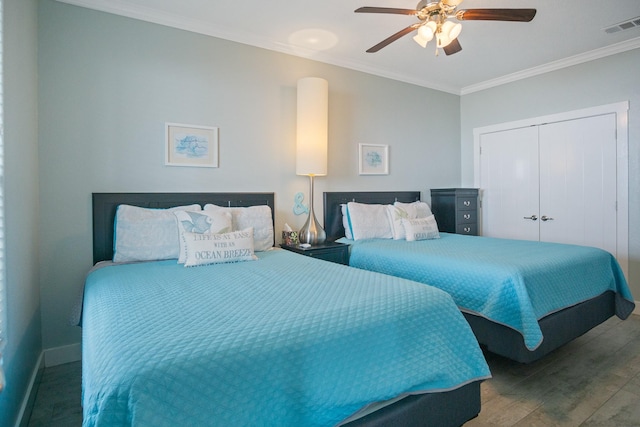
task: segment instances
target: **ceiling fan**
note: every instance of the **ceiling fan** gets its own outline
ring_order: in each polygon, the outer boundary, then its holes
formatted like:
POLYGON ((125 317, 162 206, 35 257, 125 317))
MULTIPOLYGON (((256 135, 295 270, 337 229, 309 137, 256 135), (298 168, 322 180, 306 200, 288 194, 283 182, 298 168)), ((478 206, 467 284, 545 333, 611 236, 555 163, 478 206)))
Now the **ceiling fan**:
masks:
POLYGON ((447 56, 463 50, 457 38, 461 31, 463 25, 450 19, 455 19, 459 21, 470 20, 483 20, 528 22, 533 19, 536 13, 536 9, 463 9, 457 10, 458 5, 464 0, 443 0, 437 1, 421 0, 417 5, 416 9, 409 9, 378 7, 361 7, 355 10, 356 13, 375 13, 409 15, 416 16, 420 21, 401 30, 365 51, 371 53, 376 52, 402 37, 417 30, 414 40, 423 47, 426 47, 427 43, 435 37, 437 45, 436 50, 436 56, 438 53, 438 48, 442 48, 447 56))

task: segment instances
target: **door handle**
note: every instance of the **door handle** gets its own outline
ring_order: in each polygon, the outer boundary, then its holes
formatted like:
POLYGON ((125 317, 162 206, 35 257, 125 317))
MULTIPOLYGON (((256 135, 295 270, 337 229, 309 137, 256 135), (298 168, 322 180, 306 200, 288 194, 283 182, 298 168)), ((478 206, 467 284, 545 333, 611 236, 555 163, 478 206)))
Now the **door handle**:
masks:
POLYGON ((544 221, 553 220, 555 219, 551 217, 547 217, 546 215, 544 215, 541 217, 541 221, 544 221))
POLYGON ((534 215, 536 214, 532 215, 529 217, 524 217, 524 219, 530 219, 528 220, 536 221, 538 219, 536 215, 534 215))

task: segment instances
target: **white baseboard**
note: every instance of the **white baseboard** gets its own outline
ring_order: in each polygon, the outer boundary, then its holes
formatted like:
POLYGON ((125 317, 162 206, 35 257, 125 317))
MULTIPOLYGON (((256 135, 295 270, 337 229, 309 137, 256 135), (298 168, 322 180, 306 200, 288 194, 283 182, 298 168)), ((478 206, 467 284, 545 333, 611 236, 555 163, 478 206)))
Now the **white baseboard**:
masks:
POLYGON ((635 308, 632 314, 636 315, 640 315, 640 302, 638 301, 634 301, 635 303, 635 308))
POLYGON ((69 345, 52 348, 44 350, 44 363, 45 367, 49 367, 72 362, 81 361, 81 344, 79 343, 69 345))
MULTIPOLYGON (((34 387, 39 374, 40 370, 44 368, 44 353, 41 353, 35 366, 32 373, 27 390, 23 398, 21 406, 17 418, 16 427, 27 425, 28 419, 23 419, 33 393, 35 393, 34 387)), ((30 413, 26 415, 30 418, 30 413)), ((31 409, 29 407, 29 412, 31 409)))

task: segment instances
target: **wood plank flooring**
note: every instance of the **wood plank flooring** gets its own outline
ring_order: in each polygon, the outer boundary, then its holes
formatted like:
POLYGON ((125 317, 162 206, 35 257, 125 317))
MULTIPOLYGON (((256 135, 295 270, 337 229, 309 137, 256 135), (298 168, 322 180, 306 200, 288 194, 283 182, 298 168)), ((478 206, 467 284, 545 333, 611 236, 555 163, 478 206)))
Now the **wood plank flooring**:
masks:
MULTIPOLYGON (((466 423, 464 427, 501 426, 587 426, 627 427, 640 426, 640 316, 633 315, 624 322, 615 317, 535 363, 527 365, 519 364, 489 353, 485 354, 494 378, 482 384, 482 411, 477 418, 466 423)), ((61 427, 81 427, 82 420, 81 405, 81 362, 46 368, 39 385, 33 410, 28 427, 52 426, 61 427)))

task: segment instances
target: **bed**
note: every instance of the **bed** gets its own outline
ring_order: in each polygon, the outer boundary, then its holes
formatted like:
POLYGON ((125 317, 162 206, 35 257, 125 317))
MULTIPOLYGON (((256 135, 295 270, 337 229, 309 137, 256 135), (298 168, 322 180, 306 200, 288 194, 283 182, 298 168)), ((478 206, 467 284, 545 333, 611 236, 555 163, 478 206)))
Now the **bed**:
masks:
MULTIPOLYGON (((83 425, 149 425, 160 426, 189 425, 422 426, 459 426, 480 412, 480 383, 491 375, 473 333, 448 294, 437 289, 402 279, 302 256, 277 248, 253 252, 251 261, 209 263, 187 268, 174 259, 111 261, 122 254, 127 240, 120 231, 131 222, 122 212, 135 206, 146 215, 164 215, 169 207, 210 204, 232 209, 233 230, 210 236, 185 231, 185 265, 195 258, 188 239, 221 239, 228 245, 227 235, 236 233, 236 212, 268 206, 272 228, 274 193, 93 193, 94 244, 94 266, 86 277, 81 314, 82 339, 83 425)), ((144 238, 154 239, 161 234, 156 228, 144 238)), ((235 247, 242 247, 244 228, 235 247)))
POLYGON ((406 278, 441 288, 451 294, 473 330, 480 344, 489 351, 522 363, 532 363, 615 315, 625 320, 635 307, 625 279, 615 258, 607 252, 594 248, 443 233, 437 239, 413 241, 392 238, 380 239, 346 239, 343 218, 344 205, 351 202, 373 205, 386 205, 400 203, 413 203, 420 200, 420 192, 324 192, 324 219, 327 239, 350 244, 349 266, 406 278))

